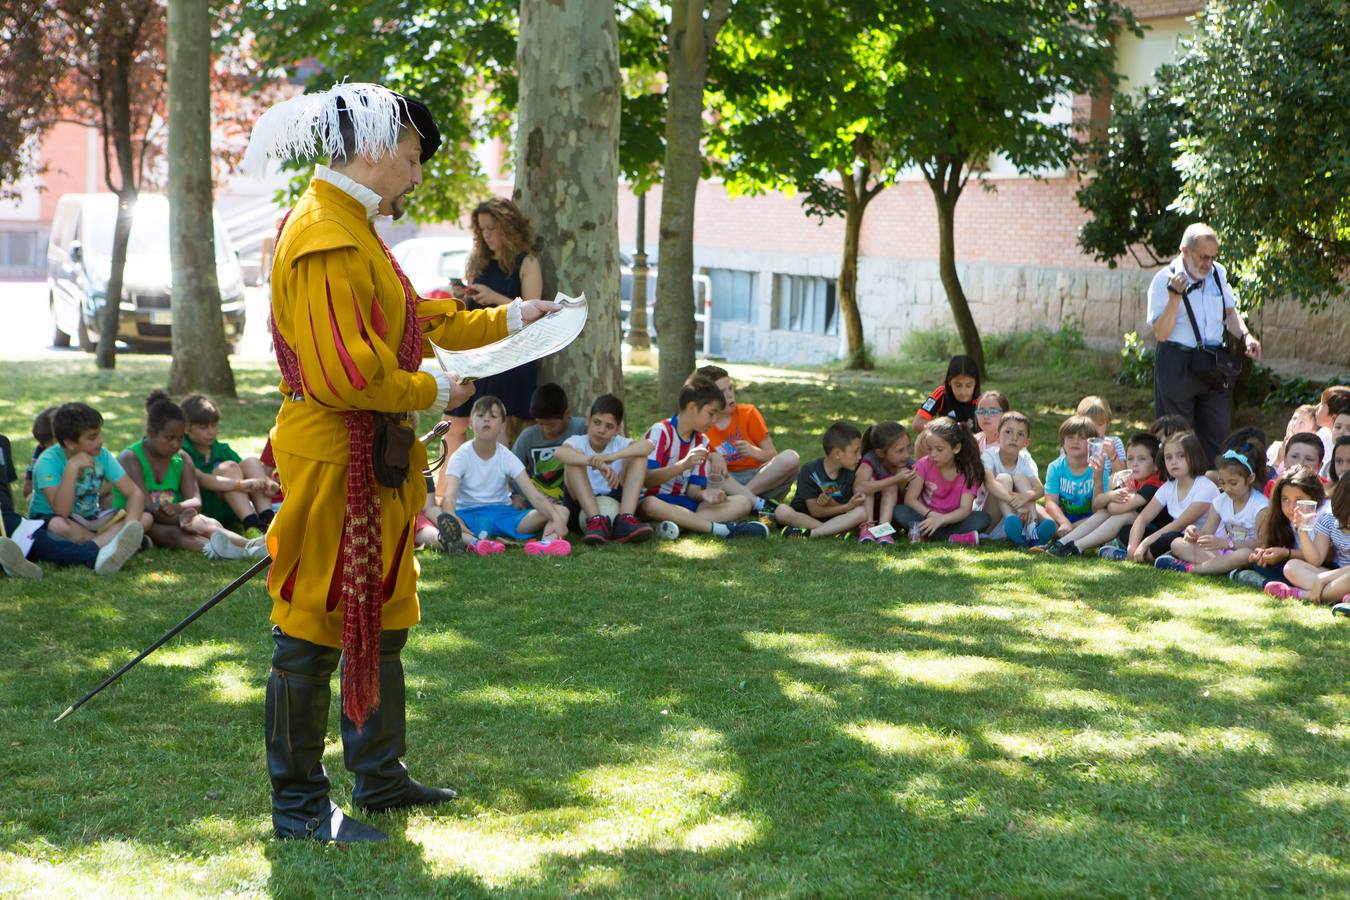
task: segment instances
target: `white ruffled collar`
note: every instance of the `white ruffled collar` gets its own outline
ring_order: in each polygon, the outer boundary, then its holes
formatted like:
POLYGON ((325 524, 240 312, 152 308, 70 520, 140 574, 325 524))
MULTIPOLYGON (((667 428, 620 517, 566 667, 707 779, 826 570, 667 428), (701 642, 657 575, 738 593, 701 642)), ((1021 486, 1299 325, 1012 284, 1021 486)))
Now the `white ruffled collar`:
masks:
POLYGON ((314 177, 331 184, 349 195, 362 204, 365 209, 368 220, 374 219, 378 214, 381 197, 375 191, 347 176, 337 172, 324 165, 316 165, 314 177))

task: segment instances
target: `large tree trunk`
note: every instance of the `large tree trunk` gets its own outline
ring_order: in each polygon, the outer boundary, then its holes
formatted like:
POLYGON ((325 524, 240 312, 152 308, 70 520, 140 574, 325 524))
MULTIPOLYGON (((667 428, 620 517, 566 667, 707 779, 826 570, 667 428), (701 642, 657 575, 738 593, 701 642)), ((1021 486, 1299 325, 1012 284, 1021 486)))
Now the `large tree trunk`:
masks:
POLYGON ((857 300, 857 282, 860 235, 866 208, 871 201, 885 186, 880 184, 870 188, 867 184, 871 168, 863 164, 856 174, 845 170, 839 172, 845 195, 845 238, 843 260, 838 280, 837 293, 840 311, 844 322, 847 345, 847 366, 854 369, 872 369, 873 363, 867 347, 857 300))
POLYGON ((957 164, 937 171, 937 177, 927 178, 935 198, 939 222, 939 273, 965 352, 974 359, 982 374, 988 376, 981 338, 958 275, 955 262, 954 225, 955 208, 964 184, 961 178, 962 164, 957 164))
POLYGON ((693 235, 695 200, 703 162, 701 147, 705 88, 709 56, 730 9, 731 0, 712 0, 706 18, 704 0, 677 0, 673 3, 668 38, 666 145, 661 204, 657 290, 655 313, 659 350, 658 401, 662 410, 674 410, 680 388, 695 366, 695 302, 693 291, 693 235))
POLYGON ((211 15, 208 5, 197 0, 168 0, 168 122, 169 186, 172 275, 172 362, 168 389, 178 395, 198 390, 218 396, 235 397, 235 385, 227 354, 215 257, 210 120, 211 15))
POLYGON ((114 369, 116 357, 116 341, 123 288, 123 279, 133 212, 138 195, 138 183, 131 130, 130 53, 114 53, 109 65, 104 70, 108 75, 108 116, 104 121, 105 130, 110 130, 120 179, 119 187, 113 188, 110 181, 111 173, 107 173, 110 188, 119 196, 119 212, 115 227, 107 295, 102 318, 99 324, 99 339, 96 357, 98 369, 114 369))
POLYGON ((558 289, 572 296, 584 291, 590 304, 587 327, 573 345, 544 362, 541 376, 564 385, 574 410, 583 414, 595 397, 604 393, 623 394, 619 299, 620 289, 617 190, 621 84, 615 5, 607 0, 570 0, 566 4, 539 0, 522 0, 520 8, 518 146, 514 199, 536 228, 546 300, 558 289))

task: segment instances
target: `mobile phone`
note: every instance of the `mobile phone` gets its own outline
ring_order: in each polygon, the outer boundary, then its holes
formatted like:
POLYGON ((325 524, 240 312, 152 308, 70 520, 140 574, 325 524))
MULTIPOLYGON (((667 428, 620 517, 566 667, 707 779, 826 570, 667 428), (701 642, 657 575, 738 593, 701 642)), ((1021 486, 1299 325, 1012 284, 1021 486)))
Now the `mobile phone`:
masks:
POLYGON ((463 289, 467 287, 467 286, 463 279, 458 277, 455 277, 450 280, 451 286, 459 289, 463 289))

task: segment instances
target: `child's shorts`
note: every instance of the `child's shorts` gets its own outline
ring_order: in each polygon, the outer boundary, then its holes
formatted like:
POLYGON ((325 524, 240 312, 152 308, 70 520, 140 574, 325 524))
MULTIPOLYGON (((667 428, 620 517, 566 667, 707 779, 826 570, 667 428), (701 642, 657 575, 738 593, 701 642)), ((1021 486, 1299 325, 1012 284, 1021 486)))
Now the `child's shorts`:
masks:
POLYGON ((519 530, 519 524, 532 510, 520 510, 508 504, 459 507, 455 512, 468 528, 468 532, 473 535, 479 535, 485 532, 490 536, 503 536, 514 539, 523 540, 534 536, 535 532, 524 532, 519 530))
MULTIPOLYGON (((576 500, 569 495, 565 494, 563 500, 563 504, 567 511, 569 528, 575 532, 584 532, 584 523, 582 507, 576 500)), ((617 505, 622 503, 622 491, 611 491, 606 493, 594 495, 598 502, 602 497, 612 499, 617 505)))
POLYGON ((656 499, 669 504, 682 507, 696 512, 700 503, 684 495, 657 494, 642 499, 656 499))

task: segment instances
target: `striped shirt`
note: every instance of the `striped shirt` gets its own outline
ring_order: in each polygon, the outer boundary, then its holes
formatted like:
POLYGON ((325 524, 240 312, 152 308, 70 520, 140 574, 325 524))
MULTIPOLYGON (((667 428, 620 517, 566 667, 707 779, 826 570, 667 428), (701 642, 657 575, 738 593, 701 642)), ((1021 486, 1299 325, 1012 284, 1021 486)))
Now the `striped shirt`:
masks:
POLYGON ((1328 536, 1331 542, 1330 553, 1322 565, 1327 569, 1350 566, 1350 530, 1343 530, 1333 514, 1329 512, 1321 512, 1315 521, 1315 529, 1317 533, 1328 536))
MULTIPOLYGON (((648 469, 660 469, 675 464, 685 457, 692 448, 699 446, 708 446, 703 434, 692 432, 687 440, 680 437, 678 426, 678 415, 652 425, 644 436, 654 444, 648 459, 648 469)), ((659 486, 646 488, 644 496, 668 495, 675 496, 686 495, 689 485, 706 486, 707 482, 706 462, 680 473, 659 486)))

